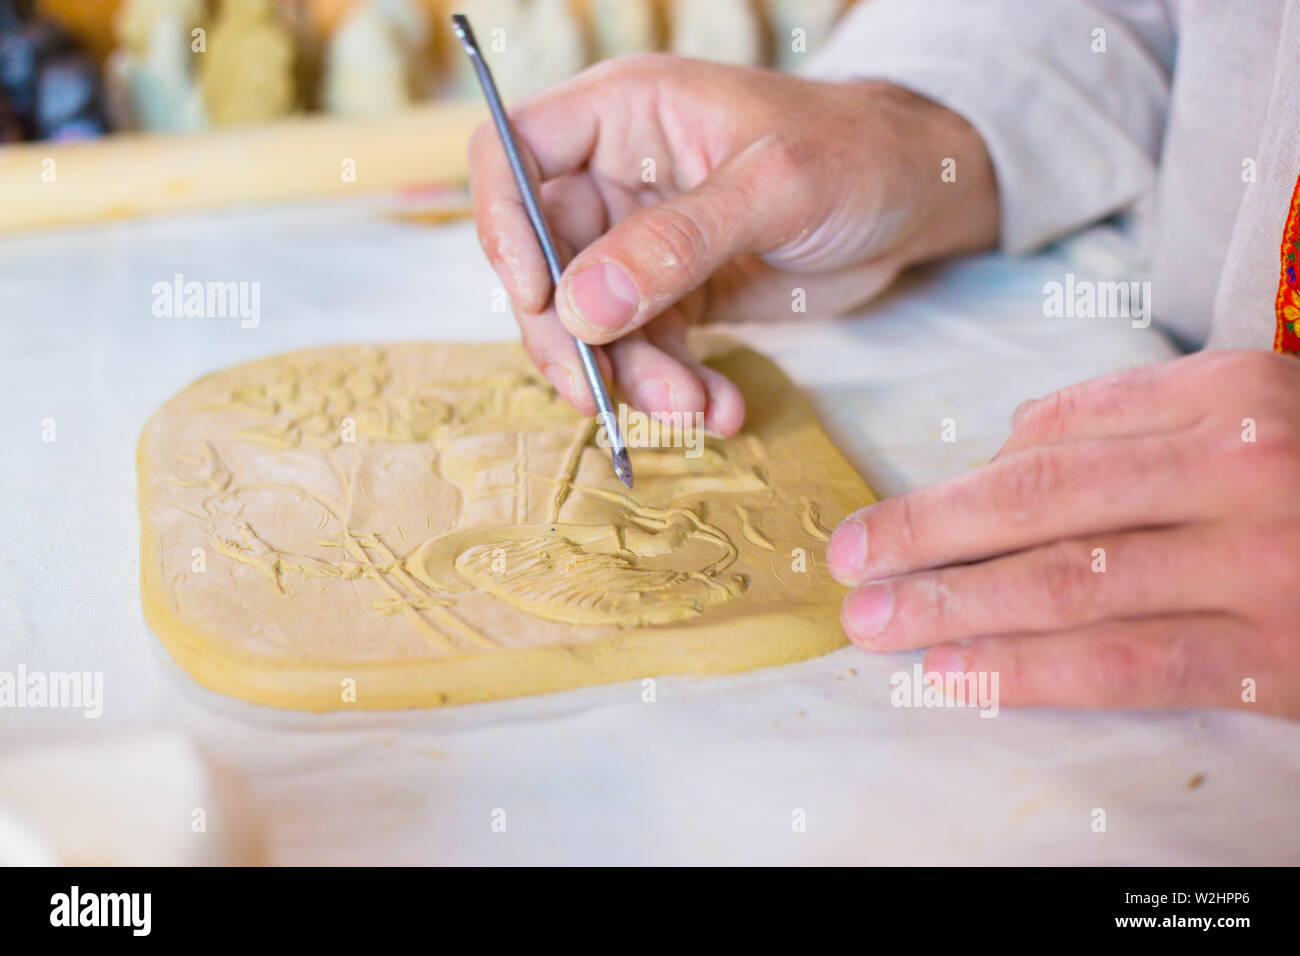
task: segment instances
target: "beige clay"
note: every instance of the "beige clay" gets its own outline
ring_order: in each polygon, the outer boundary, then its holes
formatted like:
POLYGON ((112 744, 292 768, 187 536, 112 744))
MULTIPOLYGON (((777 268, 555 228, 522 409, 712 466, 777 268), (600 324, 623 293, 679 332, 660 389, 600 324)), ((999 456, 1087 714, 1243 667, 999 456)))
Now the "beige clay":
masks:
POLYGON ((658 447, 632 450, 637 485, 630 494, 617 482, 593 424, 564 405, 515 345, 408 345, 316 349, 254 362, 205 377, 169 400, 147 424, 139 445, 143 604, 148 623, 175 660, 203 685, 263 704, 314 711, 424 707, 509 697, 663 674, 727 672, 800 660, 843 645, 837 614, 842 592, 825 571, 827 531, 846 513, 872 500, 871 492, 820 430, 807 403, 771 363, 754 353, 714 341, 712 364, 736 380, 749 403, 746 428, 733 440, 706 439, 698 447, 658 447))

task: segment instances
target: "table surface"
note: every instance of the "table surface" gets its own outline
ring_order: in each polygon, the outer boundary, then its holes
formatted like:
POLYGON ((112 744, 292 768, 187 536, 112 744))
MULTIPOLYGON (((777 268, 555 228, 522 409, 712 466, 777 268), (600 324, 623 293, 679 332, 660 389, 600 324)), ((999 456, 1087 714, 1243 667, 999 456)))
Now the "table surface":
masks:
MULTIPOLYGON (((803 663, 731 676, 660 678, 656 702, 643 704, 637 682, 437 711, 306 715, 249 705, 201 689, 173 664, 143 623, 139 605, 135 443, 143 423, 164 400, 203 373, 308 345, 411 340, 476 341, 515 338, 512 318, 491 308, 497 280, 480 255, 470 223, 434 227, 392 218, 395 200, 371 200, 101 225, 0 239, 0 312, 6 342, 0 360, 8 398, 0 407, 6 459, 0 471, 0 667, 104 672, 104 714, 95 720, 74 711, 0 710, 0 754, 57 742, 99 746, 160 727, 184 734, 216 765, 244 778, 271 863, 1299 863, 1300 725, 1245 713, 1101 713, 1003 710, 992 720, 961 709, 896 709, 889 702, 890 674, 914 667, 921 655, 868 656, 852 647, 803 663), (155 318, 152 287, 180 273, 187 279, 260 281, 261 322, 244 329, 237 319, 155 318), (507 832, 493 832, 493 812, 507 811, 507 832), (1096 808, 1107 811, 1105 833, 1092 828, 1096 808), (47 419, 54 419, 56 441, 41 440, 47 419)), ((1135 329, 1125 320, 1045 319, 1042 287, 1073 269, 1104 268, 1111 246, 1081 240, 1069 249, 1016 263, 990 255, 918 274, 855 318, 734 326, 734 335, 770 356, 812 397, 827 431, 881 494, 896 493, 977 467, 1003 442, 1016 404, 1095 374, 1167 358, 1175 352, 1155 329, 1135 329), (944 419, 955 421, 956 442, 941 441, 944 419)))

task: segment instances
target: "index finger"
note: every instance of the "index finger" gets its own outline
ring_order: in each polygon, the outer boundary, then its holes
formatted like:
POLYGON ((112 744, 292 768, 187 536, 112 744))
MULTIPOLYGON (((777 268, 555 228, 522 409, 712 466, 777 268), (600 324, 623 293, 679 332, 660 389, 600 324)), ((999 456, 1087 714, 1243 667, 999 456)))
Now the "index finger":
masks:
POLYGON ((925 569, 978 560, 1066 538, 1187 522, 1233 498, 1228 479, 1185 482, 1184 475, 1195 472, 1207 452, 1175 434, 1038 446, 996 460, 965 475, 883 501, 850 515, 833 533, 826 554, 831 572, 839 582, 850 585, 925 569))
MULTIPOLYGON (((536 313, 543 311, 551 294, 551 281, 542 251, 530 223, 501 139, 491 118, 475 129, 469 144, 471 200, 481 246, 515 304, 525 312, 536 313)), ((534 185, 584 167, 598 138, 599 121, 582 74, 510 110, 510 120, 525 168, 534 185)))

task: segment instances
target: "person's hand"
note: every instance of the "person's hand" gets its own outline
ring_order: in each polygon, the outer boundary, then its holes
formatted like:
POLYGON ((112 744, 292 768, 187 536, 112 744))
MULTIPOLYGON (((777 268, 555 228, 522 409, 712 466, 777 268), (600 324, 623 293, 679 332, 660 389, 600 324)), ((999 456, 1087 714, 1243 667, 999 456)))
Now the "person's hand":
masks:
POLYGON ((512 126, 529 157, 552 232, 566 252, 575 252, 552 304, 549 276, 494 127, 487 122, 475 132, 470 147, 473 206, 482 245, 513 301, 525 349, 560 394, 585 414, 596 411, 570 334, 596 346, 603 370, 642 411, 704 412, 706 428, 725 436, 742 425, 745 403, 733 384, 694 360, 685 348, 685 325, 698 319, 790 317, 798 287, 811 314, 832 315, 868 300, 911 263, 994 244, 997 233, 997 197, 991 165, 979 135, 954 113, 910 93, 879 83, 831 84, 663 55, 638 55, 601 64, 511 110, 512 126))
POLYGON ((837 528, 828 546, 828 562, 835 578, 852 587, 840 615, 847 635, 861 647, 880 652, 929 647, 924 668, 941 673, 998 672, 1001 704, 1090 707, 1248 707, 1300 718, 1300 361, 1266 352, 1214 352, 1079 384, 1020 407, 1009 440, 989 464, 960 477, 856 511, 837 528))

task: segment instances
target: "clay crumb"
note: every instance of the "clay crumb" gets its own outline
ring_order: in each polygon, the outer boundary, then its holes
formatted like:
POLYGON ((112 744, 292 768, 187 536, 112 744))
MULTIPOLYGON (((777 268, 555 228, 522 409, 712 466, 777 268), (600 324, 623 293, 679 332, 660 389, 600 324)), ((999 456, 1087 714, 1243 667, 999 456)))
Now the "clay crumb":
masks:
POLYGON ((1186 784, 1186 789, 1190 791, 1199 788, 1207 776, 1203 773, 1198 773, 1191 777, 1186 784))
POLYGON ((846 669, 846 673, 850 676, 857 676, 857 672, 855 668, 850 667, 846 669))

